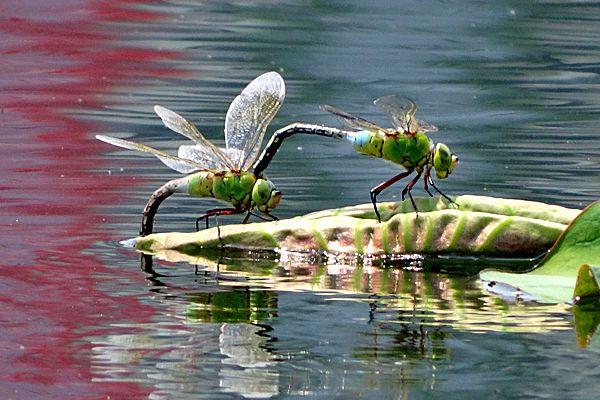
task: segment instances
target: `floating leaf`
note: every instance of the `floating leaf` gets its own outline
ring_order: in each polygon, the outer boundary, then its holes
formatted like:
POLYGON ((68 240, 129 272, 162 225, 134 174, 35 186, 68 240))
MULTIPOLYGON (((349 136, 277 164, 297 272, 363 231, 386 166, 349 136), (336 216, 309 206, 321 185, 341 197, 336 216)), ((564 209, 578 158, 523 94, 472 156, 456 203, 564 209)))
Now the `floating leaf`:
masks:
MULTIPOLYGON (((384 221, 380 223, 376 220, 372 205, 367 204, 322 211, 282 221, 222 226, 220 232, 222 243, 228 246, 258 250, 321 251, 351 254, 387 255, 411 253, 437 255, 443 254, 506 257, 521 257, 538 255, 548 249, 579 211, 537 202, 476 196, 460 196, 455 199, 460 208, 440 198, 415 198, 420 213, 416 214, 410 202, 382 203, 379 207, 384 221)), ((151 252, 174 250, 193 255, 221 245, 215 228, 193 233, 159 233, 136 239, 136 249, 151 252)))
POLYGON ((594 264, 600 264, 600 200, 586 208, 578 217, 574 219, 565 231, 558 239, 550 251, 535 269, 525 274, 516 274, 493 271, 483 271, 480 275, 487 289, 504 297, 514 298, 515 294, 522 296, 525 292, 527 297, 542 302, 567 302, 573 299, 600 295, 600 287, 598 279, 600 275, 600 268, 594 264), (498 291, 496 287, 510 289, 498 291))

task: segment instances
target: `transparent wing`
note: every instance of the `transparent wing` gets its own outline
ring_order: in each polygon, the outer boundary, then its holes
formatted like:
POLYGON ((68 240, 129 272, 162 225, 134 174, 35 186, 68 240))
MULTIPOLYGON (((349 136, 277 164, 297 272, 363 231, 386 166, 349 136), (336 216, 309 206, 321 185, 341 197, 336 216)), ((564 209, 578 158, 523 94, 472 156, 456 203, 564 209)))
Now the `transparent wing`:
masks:
MULTIPOLYGON (((179 147, 178 153, 178 157, 184 159, 190 160, 199 164, 204 165, 208 168, 218 171, 223 171, 222 166, 218 163, 212 162, 207 160, 204 152, 205 148, 200 145, 183 145, 179 147)), ((237 159, 241 153, 238 149, 233 149, 219 148, 229 159, 237 159)))
POLYGON ((262 75, 253 80, 233 101, 228 110, 225 122, 225 138, 227 150, 231 150, 232 160, 235 167, 240 170, 248 170, 258 155, 265 131, 279 109, 285 97, 285 86, 282 78, 277 72, 270 72, 262 75))
POLYGON ((379 98, 374 101, 374 104, 379 107, 385 112, 390 115, 395 128, 401 130, 405 133, 411 134, 415 134, 419 128, 417 119, 414 117, 417 110, 416 104, 411 100, 405 97, 401 97, 393 95, 390 95, 379 98))
POLYGON ((434 125, 425 121, 418 119, 417 118, 419 132, 420 131, 425 133, 430 132, 428 133, 437 132, 438 128, 434 125))
POLYGON ((220 148, 225 154, 233 160, 238 159, 241 157, 242 157, 242 151, 234 148, 229 149, 225 148, 220 148))
POLYGON ((386 129, 379 126, 360 117, 357 117, 330 105, 323 104, 319 106, 323 110, 331 113, 337 116, 341 120, 343 124, 350 128, 355 129, 363 130, 364 129, 372 131, 378 131, 380 130, 386 132, 386 129))
POLYGON ((193 161, 173 156, 148 146, 141 144, 121 139, 103 135, 96 135, 96 138, 102 141, 119 147, 153 154, 161 160, 164 164, 178 172, 185 174, 200 170, 207 170, 209 169, 193 161))
POLYGON ((234 169, 234 164, 221 150, 205 138, 195 125, 191 122, 173 111, 161 106, 157 105, 153 108, 157 114, 161 119, 166 127, 194 141, 198 145, 194 146, 185 146, 190 151, 186 154, 190 155, 190 159, 202 165, 218 170, 229 170, 234 169))

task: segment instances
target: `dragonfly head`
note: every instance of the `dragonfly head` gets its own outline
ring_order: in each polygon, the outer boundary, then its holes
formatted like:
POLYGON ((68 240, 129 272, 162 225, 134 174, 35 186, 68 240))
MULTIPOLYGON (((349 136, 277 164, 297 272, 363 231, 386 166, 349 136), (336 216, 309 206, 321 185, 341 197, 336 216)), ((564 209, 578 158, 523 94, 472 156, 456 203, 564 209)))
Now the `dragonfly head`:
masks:
POLYGON ((436 172, 437 179, 445 179, 451 174, 455 167, 458 163, 458 157, 451 153, 450 149, 445 144, 441 143, 437 143, 434 149, 433 154, 433 166, 436 172))
POLYGON ((268 212, 274 209, 279 203, 281 199, 282 195, 280 191, 276 190, 274 184, 270 181, 265 179, 259 178, 256 182, 253 188, 252 193, 252 201, 259 211, 264 212, 268 212))

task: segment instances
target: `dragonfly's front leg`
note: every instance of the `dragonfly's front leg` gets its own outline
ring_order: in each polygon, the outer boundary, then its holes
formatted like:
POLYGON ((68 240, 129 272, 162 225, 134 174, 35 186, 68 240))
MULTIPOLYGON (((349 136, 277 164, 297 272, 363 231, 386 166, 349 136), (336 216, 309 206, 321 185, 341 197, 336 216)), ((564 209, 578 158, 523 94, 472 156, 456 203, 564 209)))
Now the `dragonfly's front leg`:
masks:
POLYGON ((427 167, 425 171, 424 180, 423 178, 424 184, 424 188, 426 192, 431 196, 429 197, 434 197, 434 196, 429 189, 428 184, 429 181, 431 181, 430 172, 431 174, 431 167, 427 167))
POLYGON ((409 182, 403 190, 402 193, 402 198, 403 202, 407 193, 416 212, 418 213, 418 210, 415 203, 411 193, 411 191, 413 187, 419 180, 423 172, 422 169, 418 171, 416 176, 409 182))
POLYGON ((278 220, 280 219, 275 216, 267 212, 264 212, 265 215, 269 216, 272 220, 273 221, 280 221, 278 220))
POLYGON ((267 212, 263 212, 263 214, 267 215, 270 219, 268 219, 256 213, 252 212, 250 212, 250 214, 260 219, 260 220, 269 222, 272 221, 278 221, 279 219, 275 216, 267 212))
POLYGON ((246 224, 247 223, 249 219, 252 214, 252 208, 249 208, 246 215, 243 220, 242 223, 242 224, 246 224))
POLYGON ((256 212, 251 212, 251 216, 252 215, 258 218, 263 221, 271 221, 271 220, 264 217, 259 214, 255 213, 256 212))
POLYGON ((431 177, 432 176, 427 176, 429 183, 438 193, 451 203, 457 206, 458 209, 459 207, 459 205, 453 200, 439 189, 435 184, 435 183, 431 177))
POLYGON ((252 209, 250 209, 247 214, 242 223, 246 224, 249 218, 251 214, 252 215, 262 220, 263 221, 276 221, 279 219, 278 218, 272 215, 267 212, 262 212, 266 215, 272 219, 270 219, 264 218, 264 217, 256 213, 254 213, 252 209))
POLYGON ((382 183, 371 189, 370 194, 371 199, 378 221, 381 222, 381 217, 379 212, 377 208, 376 201, 377 196, 384 190, 393 184, 402 179, 408 176, 412 173, 414 169, 410 169, 405 172, 401 173, 382 183))

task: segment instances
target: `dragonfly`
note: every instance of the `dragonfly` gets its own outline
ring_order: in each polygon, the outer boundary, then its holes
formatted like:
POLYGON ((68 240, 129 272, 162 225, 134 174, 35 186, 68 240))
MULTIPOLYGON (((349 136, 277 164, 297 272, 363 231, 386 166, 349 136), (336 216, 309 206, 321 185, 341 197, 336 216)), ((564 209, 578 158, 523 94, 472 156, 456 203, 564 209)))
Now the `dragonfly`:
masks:
POLYGON ((321 105, 321 109, 331 113, 338 117, 344 125, 353 130, 344 132, 345 138, 354 144, 356 152, 384 159, 400 165, 406 170, 372 188, 370 192, 371 201, 379 222, 381 222, 381 217, 377 207, 377 197, 381 192, 400 180, 407 177, 416 172, 414 178, 408 182, 402 191, 402 201, 408 195, 416 212, 418 211, 411 193, 413 187, 423 175, 424 189, 431 196, 430 186, 446 199, 455 204, 451 198, 438 189, 431 175, 433 169, 438 179, 445 179, 452 173, 459 160, 457 156, 451 152, 448 146, 442 143, 435 143, 425 134, 438 131, 437 127, 430 123, 416 118, 417 106, 414 101, 402 96, 391 95, 377 98, 373 103, 384 111, 392 120, 393 128, 384 128, 363 118, 355 116, 330 105, 321 105))
POLYGON ((271 213, 281 201, 282 194, 269 179, 263 176, 262 172, 266 166, 263 161, 260 171, 250 171, 257 158, 266 129, 280 108, 285 96, 285 85, 282 77, 276 72, 268 72, 254 79, 231 103, 225 118, 225 148, 219 148, 208 140, 193 123, 173 111, 158 105, 153 108, 166 127, 193 141, 194 145, 183 145, 179 147, 177 156, 172 155, 140 143, 104 135, 96 135, 98 140, 123 148, 153 154, 168 167, 186 176, 169 181, 154 192, 148 201, 143 211, 140 235, 144 236, 152 233, 154 217, 161 202, 175 193, 185 193, 194 197, 217 199, 230 205, 209 210, 196 219, 196 230, 200 230, 200 221, 205 220, 208 229, 210 217, 247 213, 242 223, 246 223, 251 215, 266 219, 252 211, 257 210, 272 220, 278 219, 271 213))

